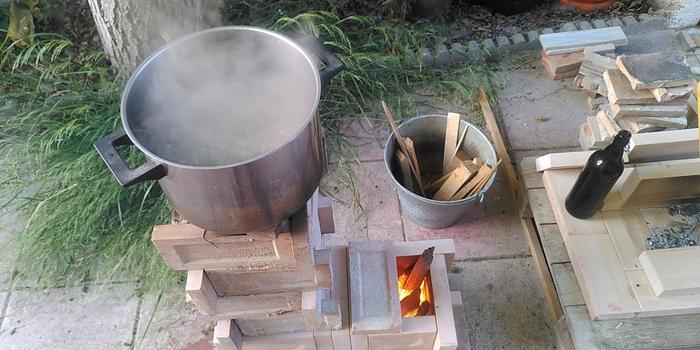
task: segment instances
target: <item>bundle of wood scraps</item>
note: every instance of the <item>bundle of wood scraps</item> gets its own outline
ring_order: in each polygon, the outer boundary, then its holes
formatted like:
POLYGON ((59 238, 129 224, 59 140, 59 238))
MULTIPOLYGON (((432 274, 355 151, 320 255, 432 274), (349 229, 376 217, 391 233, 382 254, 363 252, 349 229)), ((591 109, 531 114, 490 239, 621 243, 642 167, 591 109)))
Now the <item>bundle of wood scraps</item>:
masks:
MULTIPOLYGON (((587 119, 581 126, 579 139, 583 150, 602 148, 611 142, 613 136, 621 129, 636 133, 683 129, 697 126, 696 87, 697 83, 690 69, 686 64, 683 55, 672 53, 650 53, 648 54, 622 55, 604 60, 606 68, 602 75, 605 95, 596 98, 606 98, 597 105, 596 115, 587 119)), ((595 92, 589 90, 590 95, 595 92)))
POLYGON ((580 76, 581 83, 593 86, 597 81, 595 74, 583 75, 581 69, 586 60, 586 48, 589 52, 596 52, 603 54, 614 51, 616 46, 626 45, 628 41, 620 26, 614 27, 547 34, 541 35, 539 39, 543 49, 542 54, 542 63, 550 79, 556 80, 580 76))
MULTIPOLYGON (((408 137, 402 137, 399 133, 391 113, 385 103, 382 100, 382 106, 391 126, 398 147, 394 152, 400 166, 401 175, 403 179, 402 184, 405 188, 426 198, 442 201, 452 201, 464 199, 480 192, 493 176, 496 168, 486 163, 478 156, 472 157, 462 148, 469 128, 466 128, 459 134, 461 116, 456 113, 448 113, 444 144, 444 151, 441 158, 442 169, 441 176, 431 181, 424 181, 421 174, 421 169, 412 140, 408 137)), ((441 155, 429 155, 437 157, 441 155)))

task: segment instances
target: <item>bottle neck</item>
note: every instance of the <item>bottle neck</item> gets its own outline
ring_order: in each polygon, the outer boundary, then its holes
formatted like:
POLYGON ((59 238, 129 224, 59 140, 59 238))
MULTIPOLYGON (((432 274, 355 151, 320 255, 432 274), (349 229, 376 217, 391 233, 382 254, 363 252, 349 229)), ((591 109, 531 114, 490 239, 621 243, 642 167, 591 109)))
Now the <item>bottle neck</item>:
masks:
POLYGON ((628 144, 632 134, 625 130, 621 130, 615 137, 613 141, 606 149, 610 151, 622 153, 624 149, 628 144))

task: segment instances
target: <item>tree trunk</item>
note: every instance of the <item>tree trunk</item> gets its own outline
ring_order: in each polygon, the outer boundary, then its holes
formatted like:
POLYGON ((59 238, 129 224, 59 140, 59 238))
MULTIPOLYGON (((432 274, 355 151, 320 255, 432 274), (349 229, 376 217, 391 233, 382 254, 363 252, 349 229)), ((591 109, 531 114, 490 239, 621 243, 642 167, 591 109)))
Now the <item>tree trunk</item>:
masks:
POLYGON ((129 73, 133 71, 141 62, 162 45, 183 35, 200 30, 221 25, 221 17, 220 12, 223 0, 88 0, 106 54, 114 66, 120 70, 129 73))

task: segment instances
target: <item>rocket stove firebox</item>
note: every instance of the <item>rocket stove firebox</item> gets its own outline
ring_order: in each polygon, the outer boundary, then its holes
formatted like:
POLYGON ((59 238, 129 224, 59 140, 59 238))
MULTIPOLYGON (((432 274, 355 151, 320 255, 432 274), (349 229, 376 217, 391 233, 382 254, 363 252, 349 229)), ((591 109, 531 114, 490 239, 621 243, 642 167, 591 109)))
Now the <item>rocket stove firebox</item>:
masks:
POLYGON ((447 272, 451 266, 455 250, 453 240, 415 241, 410 242, 370 241, 351 242, 348 247, 324 247, 322 234, 334 232, 331 201, 315 193, 303 209, 273 229, 234 235, 210 232, 178 219, 169 225, 155 226, 151 239, 169 266, 176 270, 187 270, 186 296, 188 303, 198 311, 203 321, 217 320, 213 341, 219 350, 307 350, 340 350, 399 349, 403 350, 464 349, 469 345, 459 344, 454 323, 464 324, 460 292, 449 292, 447 272), (430 247, 433 259, 420 259, 430 247))

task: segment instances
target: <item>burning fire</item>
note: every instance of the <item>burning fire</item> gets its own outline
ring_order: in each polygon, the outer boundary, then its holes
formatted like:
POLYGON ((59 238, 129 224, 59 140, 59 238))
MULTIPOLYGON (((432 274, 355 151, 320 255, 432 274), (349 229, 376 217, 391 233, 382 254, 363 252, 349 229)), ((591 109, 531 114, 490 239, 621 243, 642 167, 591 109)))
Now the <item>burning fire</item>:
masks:
POLYGON ((433 312, 432 299, 430 295, 429 283, 425 283, 429 280, 429 268, 432 261, 432 256, 434 248, 428 248, 416 262, 402 272, 398 277, 398 284, 399 298, 401 305, 401 312, 403 317, 407 317, 426 316, 433 312))

